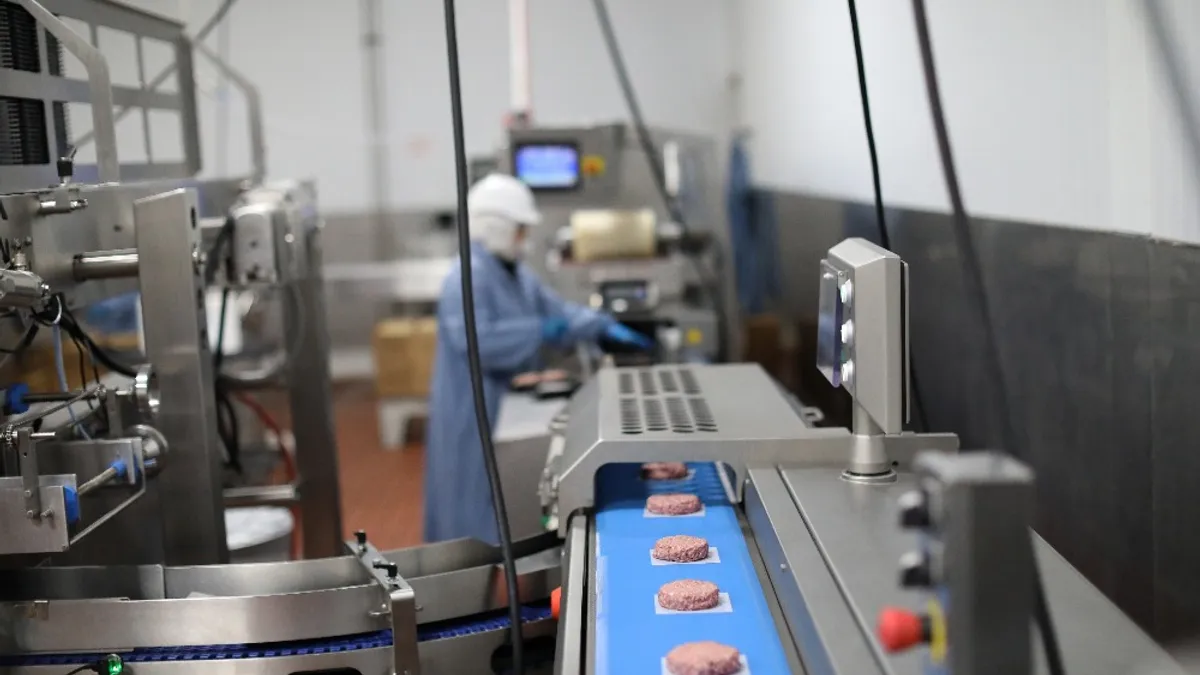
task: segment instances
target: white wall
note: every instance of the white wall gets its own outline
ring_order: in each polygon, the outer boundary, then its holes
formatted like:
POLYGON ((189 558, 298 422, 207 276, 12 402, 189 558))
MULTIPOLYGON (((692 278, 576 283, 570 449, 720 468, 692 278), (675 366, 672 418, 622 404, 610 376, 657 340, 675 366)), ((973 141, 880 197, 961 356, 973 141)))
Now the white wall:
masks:
MULTIPOLYGON (((269 172, 274 176, 316 176, 324 206, 331 211, 360 212, 370 209, 364 80, 358 2, 239 0, 228 17, 228 52, 231 62, 259 85, 264 100, 269 172)), ((737 0, 610 0, 611 12, 649 122, 714 133, 724 130, 727 101, 725 83, 730 61, 726 7, 737 0)), ((453 202, 452 140, 441 2, 383 2, 391 157, 391 208, 445 207, 453 202)), ((574 123, 623 119, 627 116, 596 25, 590 0, 530 0, 535 120, 544 123, 574 123)), ((509 106, 507 4, 502 0, 458 0, 458 14, 468 153, 488 153, 503 140, 502 122, 509 106)), ((237 94, 222 97, 214 70, 198 65, 204 159, 209 175, 223 165, 229 173, 248 169, 243 101, 237 94), (222 155, 217 133, 219 114, 228 119, 228 148, 222 155)), ((185 19, 195 30, 215 9, 219 0, 134 0, 129 3, 185 19)), ((216 32, 206 42, 215 49, 221 42, 216 32)))
MULTIPOLYGON (((1055 224, 1142 233, 1200 242, 1200 210, 1192 161, 1179 141, 1178 126, 1141 13, 1141 0, 928 0, 928 11, 950 130, 968 209, 975 214, 1055 224)), ((755 167, 760 182, 777 187, 861 200, 873 197, 846 1, 842 0, 744 0, 740 32, 744 116, 754 133, 755 167)), ((896 206, 948 210, 923 84, 910 3, 891 0, 858 1, 885 199, 896 206)), ((1191 77, 1200 95, 1200 42, 1185 27, 1200 26, 1200 6, 1189 0, 1169 0, 1179 36, 1190 41, 1191 77)))

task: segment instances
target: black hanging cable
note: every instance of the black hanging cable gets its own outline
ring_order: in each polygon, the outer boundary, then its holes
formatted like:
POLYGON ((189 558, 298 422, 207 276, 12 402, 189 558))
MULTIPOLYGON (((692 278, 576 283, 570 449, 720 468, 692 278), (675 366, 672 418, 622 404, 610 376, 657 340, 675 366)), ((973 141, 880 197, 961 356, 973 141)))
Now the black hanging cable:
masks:
MULTIPOLYGON (((612 23, 606 0, 592 0, 602 36, 633 124, 637 138, 650 169, 654 185, 671 218, 686 234, 689 230, 685 215, 677 199, 671 196, 667 187, 665 169, 647 126, 612 23)), ((728 355, 725 332, 729 326, 719 282, 703 267, 696 254, 688 254, 688 258, 692 263, 705 293, 713 304, 718 323, 717 348, 719 362, 725 360, 728 355)))
MULTIPOLYGON (((881 185, 881 174, 872 119, 870 101, 865 66, 865 60, 855 0, 848 0, 848 7, 850 16, 856 60, 860 97, 871 166, 876 223, 880 244, 885 249, 892 250, 889 230, 887 224, 881 185)), ((909 371, 911 397, 920 432, 930 432, 930 428, 919 385, 916 369, 910 362, 909 371)))
MULTIPOLYGON (((997 388, 997 406, 1000 418, 1001 436, 1007 452, 1014 453, 1019 446, 1006 386, 1000 354, 996 341, 993 321, 976 249, 958 179, 942 102, 924 0, 912 0, 927 95, 931 111, 943 173, 952 207, 956 241, 962 261, 967 290, 973 304, 978 307, 984 331, 984 340, 989 376, 997 388)), ((1061 675, 1065 672, 1056 632, 1050 615, 1043 582, 1034 556, 1032 563, 1034 567, 1035 621, 1040 633, 1050 675, 1061 675)))
POLYGON ((475 315, 468 207, 467 202, 468 166, 466 157, 461 84, 454 0, 444 0, 443 5, 449 76, 457 194, 457 228, 467 352, 476 423, 489 483, 503 558, 510 624, 514 675, 524 675, 524 647, 522 634, 520 598, 513 547, 496 455, 487 414, 482 370, 475 315))
MULTIPOLYGON (((230 399, 229 384, 221 375, 221 369, 223 364, 227 316, 232 289, 226 284, 222 286, 220 306, 217 318, 217 332, 212 355, 214 386, 218 417, 218 433, 226 449, 230 467, 240 474, 242 470, 240 459, 240 428, 235 407, 230 399)), ((220 263, 224 261, 228 270, 232 265, 232 239, 236 223, 232 216, 227 216, 205 260, 204 279, 207 287, 215 282, 220 263)))
POLYGON ((64 306, 63 314, 60 322, 62 327, 67 331, 69 335, 80 340, 88 349, 93 359, 109 370, 131 378, 137 376, 134 368, 119 361, 96 343, 81 326, 70 309, 64 306))

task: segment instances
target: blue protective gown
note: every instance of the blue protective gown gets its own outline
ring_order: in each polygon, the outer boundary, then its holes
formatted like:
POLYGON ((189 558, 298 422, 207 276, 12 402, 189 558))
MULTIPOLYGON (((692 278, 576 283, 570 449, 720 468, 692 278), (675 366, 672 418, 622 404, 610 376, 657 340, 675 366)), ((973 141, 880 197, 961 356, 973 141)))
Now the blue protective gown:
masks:
MULTIPOLYGON (((461 267, 456 264, 443 283, 438 308, 438 335, 432 383, 425 460, 424 501, 424 538, 428 543, 470 536, 496 546, 499 540, 476 422, 470 380, 461 287, 461 267)), ((501 400, 513 376, 537 368, 544 319, 559 316, 569 323, 565 342, 595 341, 613 320, 606 315, 563 300, 521 264, 513 275, 495 256, 478 244, 472 244, 472 268, 476 318, 488 421, 494 430, 501 400)))

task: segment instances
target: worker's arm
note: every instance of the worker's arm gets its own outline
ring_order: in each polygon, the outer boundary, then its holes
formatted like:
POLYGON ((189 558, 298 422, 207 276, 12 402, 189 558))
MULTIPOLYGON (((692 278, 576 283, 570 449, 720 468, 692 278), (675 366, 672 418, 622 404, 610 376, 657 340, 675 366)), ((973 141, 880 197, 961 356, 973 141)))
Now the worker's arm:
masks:
POLYGON ((567 323, 567 329, 562 341, 568 344, 580 342, 596 342, 608 327, 616 323, 608 314, 596 311, 573 302, 566 301, 553 290, 539 281, 538 285, 542 311, 548 317, 556 317, 564 319, 567 323))
MULTIPOLYGON (((495 373, 512 373, 528 364, 537 354, 542 341, 542 319, 536 316, 503 317, 487 298, 477 267, 473 282, 476 322, 481 363, 484 370, 495 373)), ((466 358, 467 350, 466 328, 461 281, 461 272, 450 273, 445 281, 439 304, 439 321, 443 323, 449 346, 459 352, 466 358)))

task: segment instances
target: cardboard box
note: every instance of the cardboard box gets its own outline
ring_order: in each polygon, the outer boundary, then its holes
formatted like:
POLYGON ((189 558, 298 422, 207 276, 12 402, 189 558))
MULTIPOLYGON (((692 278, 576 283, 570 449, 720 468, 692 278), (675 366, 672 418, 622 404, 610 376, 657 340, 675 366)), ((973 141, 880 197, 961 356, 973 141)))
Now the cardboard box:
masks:
POLYGON ((428 317, 417 318, 388 318, 377 323, 373 335, 373 352, 376 376, 376 392, 380 397, 399 398, 428 398, 436 348, 437 328, 436 319, 428 317))

